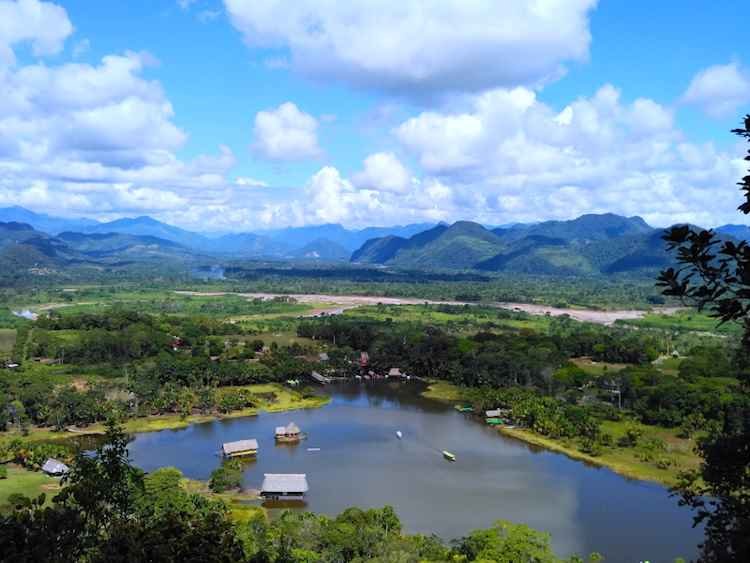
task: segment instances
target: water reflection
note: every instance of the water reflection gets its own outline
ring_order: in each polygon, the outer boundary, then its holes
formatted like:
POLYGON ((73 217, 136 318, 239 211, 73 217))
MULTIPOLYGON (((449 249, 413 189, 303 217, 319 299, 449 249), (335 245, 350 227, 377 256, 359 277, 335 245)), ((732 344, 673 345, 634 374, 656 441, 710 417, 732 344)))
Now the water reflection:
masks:
POLYGON ((592 467, 499 435, 497 432, 443 404, 421 398, 418 384, 372 383, 329 387, 333 401, 325 408, 287 413, 268 413, 255 417, 211 422, 182 429, 137 435, 129 450, 136 464, 147 470, 172 464, 194 479, 206 479, 222 460, 217 454, 222 442, 251 438, 259 439, 258 459, 244 470, 244 486, 257 490, 265 473, 307 473, 310 486, 306 509, 335 515, 349 506, 374 507, 393 504, 409 531, 439 534, 449 540, 501 518, 524 523, 552 534, 554 549, 563 554, 605 552, 608 561, 671 561, 675 556, 692 557, 701 534, 691 528, 691 513, 678 507, 662 487, 623 479, 606 469, 592 467), (274 427, 294 420, 309 437, 299 445, 275 445, 274 427), (440 450, 449 450, 457 456, 457 463, 445 462, 440 450), (396 439, 395 430, 403 432, 403 440, 396 439))

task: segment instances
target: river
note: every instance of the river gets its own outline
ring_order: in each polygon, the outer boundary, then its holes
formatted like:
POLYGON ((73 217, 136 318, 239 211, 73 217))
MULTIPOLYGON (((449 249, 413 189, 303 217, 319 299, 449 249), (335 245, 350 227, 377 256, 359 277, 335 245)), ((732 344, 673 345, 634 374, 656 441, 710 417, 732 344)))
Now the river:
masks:
POLYGON ((328 385, 331 402, 321 409, 278 413, 192 425, 184 429, 138 434, 128 447, 134 463, 148 471, 164 466, 176 466, 188 477, 205 480, 220 463, 217 452, 222 442, 251 438, 259 439, 259 456, 245 468, 244 486, 258 489, 265 472, 307 473, 310 488, 305 509, 335 515, 349 506, 376 507, 393 505, 409 532, 436 533, 445 539, 457 538, 474 529, 490 526, 498 518, 524 523, 550 533, 555 550, 562 555, 602 552, 608 562, 632 561, 671 562, 676 557, 694 557, 701 533, 691 527, 691 515, 659 485, 626 479, 609 470, 590 466, 558 454, 538 449, 506 437, 446 405, 420 397, 420 383, 377 383, 328 385), (294 420, 309 437, 297 446, 274 445, 273 428, 294 420), (445 449, 457 455, 456 463, 445 461, 439 452, 445 449), (403 440, 396 439, 396 430, 403 432, 403 440))

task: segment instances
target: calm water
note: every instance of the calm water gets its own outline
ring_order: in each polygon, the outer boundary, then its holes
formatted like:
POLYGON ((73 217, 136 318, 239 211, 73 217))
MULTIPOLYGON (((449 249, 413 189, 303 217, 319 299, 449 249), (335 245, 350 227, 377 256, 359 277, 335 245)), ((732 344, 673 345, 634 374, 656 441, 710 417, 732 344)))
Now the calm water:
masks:
POLYGON ((333 402, 321 409, 273 414, 194 425, 185 429, 139 434, 129 446, 132 460, 146 471, 171 464, 193 479, 206 479, 221 462, 216 453, 222 442, 257 437, 260 449, 257 461, 249 463, 245 472, 245 487, 258 488, 265 472, 307 473, 310 486, 306 509, 333 515, 350 506, 373 507, 393 504, 409 532, 433 532, 449 540, 504 518, 552 533, 553 545, 559 554, 602 552, 609 561, 671 561, 676 557, 692 558, 702 534, 691 528, 691 516, 660 486, 625 479, 608 470, 590 467, 558 454, 537 450, 503 436, 451 408, 419 397, 417 384, 373 384, 328 386, 333 402), (297 446, 275 446, 272 429, 293 419, 310 437, 297 446), (446 462, 439 453, 443 448, 457 454, 457 463, 446 462), (397 440, 395 430, 402 430, 405 439, 397 440), (308 447, 320 447, 320 452, 307 452, 308 447))

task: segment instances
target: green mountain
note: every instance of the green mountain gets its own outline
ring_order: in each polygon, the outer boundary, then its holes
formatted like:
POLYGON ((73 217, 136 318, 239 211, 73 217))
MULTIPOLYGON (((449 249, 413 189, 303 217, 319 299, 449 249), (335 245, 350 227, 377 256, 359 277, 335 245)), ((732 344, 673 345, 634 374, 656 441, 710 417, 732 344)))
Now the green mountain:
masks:
POLYGON ((535 224, 527 225, 522 224, 508 229, 496 229, 495 232, 507 239, 518 239, 530 236, 537 235, 560 239, 568 241, 588 241, 607 240, 632 235, 637 235, 653 233, 655 229, 650 226, 639 216, 625 217, 610 213, 603 214, 586 214, 572 220, 564 221, 547 221, 535 224))
POLYGON ((670 264, 670 258, 666 252, 661 230, 652 228, 639 217, 624 217, 611 214, 598 215, 586 215, 570 221, 552 221, 531 225, 519 225, 489 230, 476 223, 459 222, 449 226, 442 225, 406 239, 398 237, 384 237, 368 241, 352 255, 352 262, 384 265, 393 267, 434 270, 461 270, 470 269, 495 272, 554 275, 606 275, 622 273, 651 272, 670 264))
POLYGON ((149 263, 162 265, 183 263, 194 259, 195 255, 188 249, 174 242, 150 236, 139 236, 115 233, 91 234, 64 232, 55 237, 37 230, 27 224, 14 222, 0 223, 0 272, 6 276, 16 277, 31 273, 42 273, 59 272, 72 268, 115 268, 136 263, 145 264, 149 263))
POLYGON ((406 239, 394 236, 370 240, 352 255, 353 262, 384 264, 415 269, 468 269, 473 267, 479 262, 486 260, 499 253, 503 248, 502 238, 478 224, 466 221, 460 221, 450 226, 440 225, 406 239))

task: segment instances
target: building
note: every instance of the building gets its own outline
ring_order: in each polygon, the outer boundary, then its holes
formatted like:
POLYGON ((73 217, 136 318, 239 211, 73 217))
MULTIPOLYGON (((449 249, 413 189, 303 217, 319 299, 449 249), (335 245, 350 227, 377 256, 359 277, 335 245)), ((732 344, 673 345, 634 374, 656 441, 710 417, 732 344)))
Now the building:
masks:
POLYGON ((63 476, 69 472, 69 467, 65 464, 53 458, 48 458, 42 467, 42 471, 47 474, 53 476, 63 476))
POLYGON ((253 456, 257 454, 258 447, 258 443, 256 439, 248 439, 239 441, 224 443, 222 446, 222 454, 226 457, 253 456))
POLYGON ((275 439, 280 442, 296 442, 300 440, 302 436, 301 430, 294 422, 290 422, 287 426, 280 426, 275 428, 275 439))
POLYGON ((326 362, 330 360, 329 356, 327 352, 323 352, 319 354, 319 361, 322 362, 326 362))
POLYGON ((405 377, 405 374, 401 372, 400 368, 395 368, 395 367, 390 369, 388 373, 388 377, 405 377))
POLYGON ((302 499, 309 489, 306 474, 264 474, 264 479, 261 488, 261 496, 270 499, 302 499))

